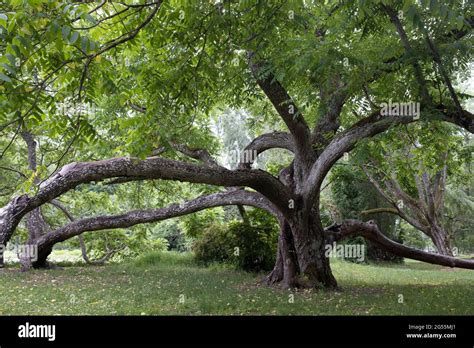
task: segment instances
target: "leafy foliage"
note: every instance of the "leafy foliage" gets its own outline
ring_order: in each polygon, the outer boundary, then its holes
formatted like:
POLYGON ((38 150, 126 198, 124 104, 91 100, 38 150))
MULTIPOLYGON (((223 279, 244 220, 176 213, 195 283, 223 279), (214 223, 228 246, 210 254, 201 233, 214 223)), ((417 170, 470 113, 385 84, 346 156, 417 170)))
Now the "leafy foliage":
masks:
POLYGON ((247 221, 232 221, 227 224, 218 224, 214 223, 208 226, 200 238, 195 243, 193 249, 195 253, 197 260, 207 263, 212 262, 223 262, 234 263, 237 267, 247 271, 254 271, 271 270, 275 262, 276 248, 278 237, 279 229, 273 218, 267 213, 257 210, 252 210, 247 212, 247 221))
POLYGON ((272 269, 274 265, 277 248, 276 249, 279 232, 279 229, 273 217, 267 213, 259 210, 253 210, 248 213, 248 221, 244 222, 236 221, 230 223, 229 232, 234 236, 238 250, 238 254, 236 258, 236 262, 239 268, 248 271, 267 271, 272 269))

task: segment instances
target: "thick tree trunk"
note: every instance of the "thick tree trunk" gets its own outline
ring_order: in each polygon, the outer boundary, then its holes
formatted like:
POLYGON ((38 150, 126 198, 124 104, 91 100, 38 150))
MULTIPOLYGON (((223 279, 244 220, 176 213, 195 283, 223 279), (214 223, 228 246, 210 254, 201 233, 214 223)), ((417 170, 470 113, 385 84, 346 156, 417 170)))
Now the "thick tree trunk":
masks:
MULTIPOLYGON (((337 283, 330 269, 329 259, 325 255, 325 233, 319 217, 319 203, 305 201, 301 196, 295 198, 292 202, 293 216, 285 221, 285 225, 281 232, 279 244, 280 251, 274 271, 268 277, 274 284, 276 279, 282 279, 282 285, 289 288, 298 287, 314 287, 337 288, 337 283), (283 267, 283 274, 280 273, 283 267)), ((311 161, 305 166, 300 166, 295 162, 290 166, 279 173, 279 180, 292 191, 300 189, 305 179, 304 175, 309 170, 311 161)))
POLYGON ((269 283, 273 284, 280 281, 283 287, 289 288, 300 287, 313 287, 336 288, 337 284, 330 267, 329 259, 325 254, 325 248, 326 242, 324 229, 321 224, 318 211, 314 210, 309 216, 302 211, 297 211, 293 220, 285 222, 285 225, 280 234, 279 245, 279 251, 274 269, 267 278, 269 283))
POLYGON ((313 287, 336 288, 337 284, 336 280, 333 275, 330 266, 329 258, 325 254, 325 233, 317 214, 306 217, 300 216, 297 220, 292 222, 291 226, 293 234, 298 258, 298 262, 303 282, 309 282, 309 286, 313 287))
POLYGON ((437 249, 438 253, 442 255, 453 256, 453 251, 451 243, 448 235, 447 232, 436 226, 432 226, 430 230, 430 234, 429 235, 434 244, 437 249))

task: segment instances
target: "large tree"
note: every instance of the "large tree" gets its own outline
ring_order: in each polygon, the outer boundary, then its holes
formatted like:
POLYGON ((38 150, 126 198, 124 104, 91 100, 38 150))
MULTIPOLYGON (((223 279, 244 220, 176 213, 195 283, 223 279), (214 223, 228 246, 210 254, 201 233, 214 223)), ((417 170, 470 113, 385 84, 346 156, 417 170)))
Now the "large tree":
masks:
POLYGON ((42 267, 54 244, 85 232, 124 227, 178 216, 221 205, 248 205, 268 210, 278 219, 281 229, 276 266, 267 279, 272 283, 280 282, 289 287, 305 285, 333 288, 337 285, 324 249, 326 239, 338 240, 357 233, 378 246, 401 256, 449 266, 474 268, 474 262, 424 252, 401 245, 385 237, 374 223, 348 220, 324 229, 320 214, 320 193, 323 181, 334 164, 361 141, 405 124, 438 120, 449 122, 468 132, 474 132, 474 115, 462 108, 463 96, 454 89, 453 78, 466 73, 472 57, 472 8, 456 2, 424 1, 329 1, 325 2, 201 1, 65 2, 16 0, 2 6, 0 18, 2 45, 1 100, 2 106, 1 131, 10 137, 2 156, 6 156, 18 133, 26 129, 63 149, 52 164, 32 174, 41 178, 28 192, 14 196, 0 212, 0 245, 8 242, 23 217, 80 185, 106 181, 117 185, 125 182, 162 179, 224 187, 222 191, 170 206, 78 220, 35 238, 41 256, 33 265, 42 267), (210 114, 223 105, 250 110, 257 130, 267 121, 282 128, 258 135, 242 151, 241 164, 235 169, 227 169, 214 160, 215 146, 209 124, 210 114), (276 177, 268 172, 251 168, 254 157, 268 149, 286 149, 293 153, 293 161, 276 177), (420 114, 381 113, 381 104, 388 101, 420 103, 420 114), (94 147, 94 137, 101 134, 107 144, 107 151, 94 147), (86 160, 77 153, 83 146, 94 160, 86 160), (94 110, 71 109, 71 105, 81 106, 94 104, 94 110))

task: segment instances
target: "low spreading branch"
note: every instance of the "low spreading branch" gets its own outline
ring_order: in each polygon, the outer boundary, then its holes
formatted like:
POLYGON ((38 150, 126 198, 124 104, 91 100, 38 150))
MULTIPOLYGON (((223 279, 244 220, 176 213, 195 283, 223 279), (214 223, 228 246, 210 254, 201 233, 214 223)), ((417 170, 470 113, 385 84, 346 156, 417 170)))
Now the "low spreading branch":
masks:
POLYGON ((357 220, 345 220, 335 232, 327 231, 327 233, 332 235, 335 241, 341 240, 350 236, 359 235, 368 240, 381 249, 389 252, 395 255, 420 261, 449 267, 453 267, 469 269, 474 269, 474 260, 461 259, 455 257, 426 252, 400 244, 390 239, 384 235, 374 221, 364 222, 357 220))
POLYGON ((237 204, 252 206, 266 210, 281 220, 281 216, 277 209, 263 196, 259 193, 242 190, 235 190, 233 191, 222 192, 204 196, 179 204, 174 204, 164 208, 131 211, 120 215, 102 216, 75 220, 65 226, 43 235, 37 242, 38 248, 38 260, 43 260, 49 253, 52 248, 55 244, 89 231, 97 231, 101 230, 132 227, 138 224, 156 222, 175 217, 186 215, 210 208, 228 205, 239 205, 237 204))

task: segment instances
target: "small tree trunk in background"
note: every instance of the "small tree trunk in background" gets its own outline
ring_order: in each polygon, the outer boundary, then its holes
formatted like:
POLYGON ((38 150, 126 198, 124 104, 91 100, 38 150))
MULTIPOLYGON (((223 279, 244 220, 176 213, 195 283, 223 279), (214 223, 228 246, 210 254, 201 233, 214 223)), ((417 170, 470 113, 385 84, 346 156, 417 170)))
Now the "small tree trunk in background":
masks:
MULTIPOLYGON (((48 226, 43 217, 40 208, 37 208, 27 214, 26 219, 26 225, 28 233, 27 247, 35 247, 37 239, 47 232, 48 226)), ((28 166, 31 171, 36 172, 37 168, 37 144, 32 134, 27 131, 25 131, 20 134, 27 145, 28 155, 28 166)), ((46 267, 46 260, 43 262, 37 262, 40 260, 32 259, 31 255, 37 255, 38 253, 37 249, 34 254, 23 253, 20 257, 20 261, 23 270, 30 269, 34 263, 36 267, 46 267)), ((34 185, 39 185, 40 181, 36 175, 33 181, 34 185)))

